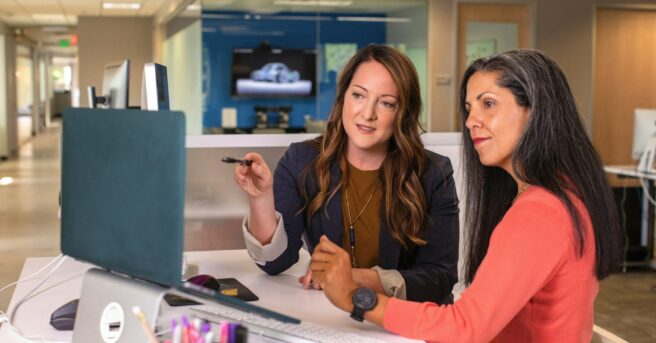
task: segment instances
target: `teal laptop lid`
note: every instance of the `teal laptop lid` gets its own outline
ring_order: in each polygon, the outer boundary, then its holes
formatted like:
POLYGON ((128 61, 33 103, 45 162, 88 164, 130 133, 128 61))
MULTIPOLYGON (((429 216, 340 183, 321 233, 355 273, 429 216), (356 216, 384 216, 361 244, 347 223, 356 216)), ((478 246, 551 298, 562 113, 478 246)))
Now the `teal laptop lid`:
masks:
POLYGON ((112 271, 168 286, 178 286, 181 280, 184 223, 185 127, 184 114, 180 112, 70 108, 64 111, 62 135, 62 193, 61 248, 63 253, 74 258, 92 263, 112 271))

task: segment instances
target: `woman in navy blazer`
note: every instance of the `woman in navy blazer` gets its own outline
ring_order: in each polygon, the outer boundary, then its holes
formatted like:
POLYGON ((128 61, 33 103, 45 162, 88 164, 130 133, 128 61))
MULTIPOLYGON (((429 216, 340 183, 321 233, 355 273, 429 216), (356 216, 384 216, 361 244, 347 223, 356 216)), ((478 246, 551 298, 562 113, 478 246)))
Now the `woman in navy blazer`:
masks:
MULTIPOLYGON (((343 225, 353 218, 344 216, 345 211, 342 199, 345 189, 348 203, 350 191, 348 165, 364 171, 378 171, 382 195, 378 250, 378 265, 373 268, 353 268, 353 276, 356 283, 396 297, 417 301, 431 301, 443 304, 452 302, 451 290, 457 279, 458 243, 459 235, 458 202, 451 163, 448 158, 425 150, 420 138, 420 123, 421 103, 417 73, 409 59, 395 49, 380 45, 371 45, 358 51, 343 69, 338 82, 336 99, 324 134, 314 140, 292 144, 278 164, 274 176, 259 154, 249 153, 244 157, 253 164, 241 164, 235 168, 235 181, 249 194, 250 216, 244 220, 244 233, 249 254, 264 271, 270 274, 280 274, 298 261, 300 249, 305 241, 311 253, 322 234, 341 247, 344 233, 343 225)), ((310 271, 299 279, 307 288, 311 281, 310 271)), ((355 243, 351 238, 351 252, 355 243)))

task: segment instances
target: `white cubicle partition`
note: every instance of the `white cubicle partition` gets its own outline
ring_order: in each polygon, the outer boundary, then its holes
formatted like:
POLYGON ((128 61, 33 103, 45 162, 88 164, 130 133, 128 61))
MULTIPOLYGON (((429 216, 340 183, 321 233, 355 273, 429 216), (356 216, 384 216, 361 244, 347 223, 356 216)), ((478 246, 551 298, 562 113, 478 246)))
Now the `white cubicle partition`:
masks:
MULTIPOLYGON (((252 134, 250 135, 211 135, 187 136, 186 142, 187 152, 187 173, 185 209, 185 250, 245 249, 241 228, 242 219, 248 212, 248 204, 246 196, 233 180, 234 166, 220 162, 221 157, 241 157, 252 151, 260 153, 264 158, 272 171, 290 144, 314 138, 317 134, 252 134)), ((426 148, 449 158, 453 166, 456 185, 459 198, 463 205, 462 182, 462 171, 460 166, 461 140, 461 133, 426 133, 421 136, 426 148)), ((461 207, 460 222, 462 228, 463 218, 461 207)), ((461 242, 463 242, 461 229, 461 242)))

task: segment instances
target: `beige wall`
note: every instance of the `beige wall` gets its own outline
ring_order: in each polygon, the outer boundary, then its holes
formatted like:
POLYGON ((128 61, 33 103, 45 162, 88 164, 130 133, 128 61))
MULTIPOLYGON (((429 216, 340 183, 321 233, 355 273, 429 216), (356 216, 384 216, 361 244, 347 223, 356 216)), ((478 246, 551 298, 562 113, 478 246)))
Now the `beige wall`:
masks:
POLYGON ((202 35, 201 20, 182 18, 173 20, 167 25, 166 32, 167 39, 163 44, 163 61, 167 68, 170 103, 171 110, 180 110, 185 113, 187 134, 194 135, 202 134, 203 97, 202 90, 202 44, 201 39, 202 35))
MULTIPOLYGON (((535 37, 533 47, 543 51, 559 63, 567 77, 589 132, 592 130, 593 102, 593 72, 594 62, 593 47, 595 10, 597 6, 656 6, 654 0, 478 0, 474 2, 503 3, 523 3, 535 5, 534 13, 535 37)), ((456 36, 456 7, 458 2, 465 2, 469 0, 429 0, 429 87, 431 103, 431 131, 451 131, 460 129, 453 126, 452 113, 457 110, 455 99, 457 81, 462 75, 455 75, 455 63, 456 53, 454 40, 456 36), (437 85, 436 79, 441 76, 453 76, 448 84, 437 85)))
POLYGON ((84 107, 88 106, 86 88, 91 85, 96 86, 98 95, 102 87, 102 80, 104 65, 108 63, 125 59, 131 59, 129 106, 140 106, 141 79, 144 63, 153 62, 153 19, 136 17, 89 17, 81 16, 78 20, 78 26, 77 30, 79 38, 78 48, 79 68, 79 82, 81 98, 80 105, 84 107))
POLYGON ((16 155, 18 151, 17 124, 16 87, 16 80, 15 73, 16 67, 15 63, 16 55, 16 45, 12 29, 0 23, 0 32, 4 37, 4 50, 0 50, 0 53, 4 53, 2 60, 4 61, 4 75, 0 75, 0 77, 4 77, 4 81, 5 85, 3 93, 4 101, 0 101, 0 106, 3 106, 0 110, 0 158, 8 158, 16 155))
POLYGON ((593 104, 592 92, 593 52, 594 6, 595 0, 541 0, 538 5, 537 18, 537 48, 541 50, 554 59, 561 67, 567 78, 589 132, 591 128, 593 104))
POLYGON ((429 102, 428 107, 430 115, 427 130, 434 132, 456 131, 454 122, 456 85, 459 77, 456 72, 456 18, 455 13, 456 3, 452 0, 429 0, 428 9, 429 16, 428 25, 428 68, 427 85, 429 102))

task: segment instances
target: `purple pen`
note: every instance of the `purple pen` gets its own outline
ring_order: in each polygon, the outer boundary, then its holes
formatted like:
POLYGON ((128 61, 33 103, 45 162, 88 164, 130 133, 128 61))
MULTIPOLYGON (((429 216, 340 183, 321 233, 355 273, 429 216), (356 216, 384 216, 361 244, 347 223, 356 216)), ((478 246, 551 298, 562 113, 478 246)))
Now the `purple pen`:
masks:
POLYGON ((200 327, 199 337, 198 338, 197 342, 200 343, 211 343, 211 335, 208 340, 207 334, 210 333, 211 327, 210 323, 204 322, 200 327))

